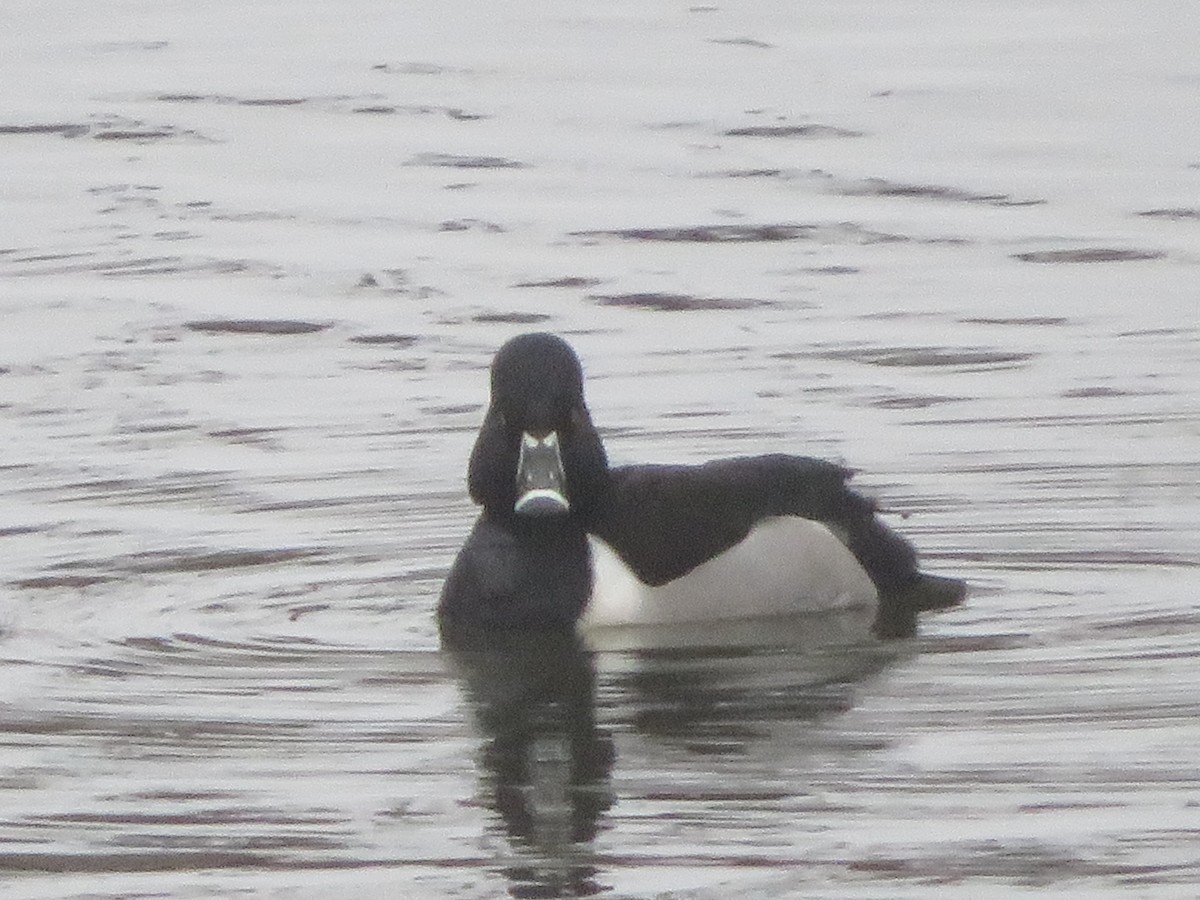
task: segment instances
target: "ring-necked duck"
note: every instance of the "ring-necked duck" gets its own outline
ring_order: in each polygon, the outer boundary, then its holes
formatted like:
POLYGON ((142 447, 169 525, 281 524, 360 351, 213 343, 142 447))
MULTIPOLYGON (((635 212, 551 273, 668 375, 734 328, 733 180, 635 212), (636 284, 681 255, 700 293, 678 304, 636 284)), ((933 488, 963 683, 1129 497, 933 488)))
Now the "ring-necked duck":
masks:
POLYGON ((846 487, 851 471, 823 460, 780 454, 725 459, 700 465, 642 465, 611 467, 584 400, 582 367, 571 346, 552 334, 519 335, 500 348, 491 367, 491 400, 469 461, 469 495, 484 508, 444 583, 438 610, 442 629, 580 627, 652 624, 773 616, 877 604, 875 632, 890 637, 912 634, 919 611, 958 605, 966 595, 964 581, 919 572, 914 548, 879 520, 874 502, 846 487))

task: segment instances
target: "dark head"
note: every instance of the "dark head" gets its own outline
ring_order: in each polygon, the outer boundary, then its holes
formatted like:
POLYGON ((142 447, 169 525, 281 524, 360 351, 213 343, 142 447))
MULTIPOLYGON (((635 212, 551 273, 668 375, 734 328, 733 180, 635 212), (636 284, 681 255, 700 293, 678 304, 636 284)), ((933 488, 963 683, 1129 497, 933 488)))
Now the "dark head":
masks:
POLYGON ((547 333, 531 333, 512 338, 499 349, 491 365, 491 402, 471 456, 468 477, 470 495, 492 515, 525 519, 570 515, 583 519, 594 509, 607 484, 607 462, 602 443, 592 423, 584 400, 582 367, 572 348, 562 339, 547 333))

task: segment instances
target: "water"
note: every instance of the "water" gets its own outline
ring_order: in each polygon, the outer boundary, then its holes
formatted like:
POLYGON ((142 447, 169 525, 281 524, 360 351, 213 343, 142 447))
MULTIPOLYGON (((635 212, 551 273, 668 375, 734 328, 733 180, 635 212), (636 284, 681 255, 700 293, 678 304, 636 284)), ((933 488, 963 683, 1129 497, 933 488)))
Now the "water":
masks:
POLYGON ((830 897, 1194 896, 1200 873, 1199 700, 1200 352, 1197 16, 1177 3, 932 4, 557 5, 387 4, 6 3, 0 42, 0 309, 0 495, 0 885, 13 897, 433 896, 830 897), (473 517, 462 478, 495 346, 530 327, 566 333, 586 362, 591 406, 615 461, 687 461, 783 448, 846 461, 921 548, 930 569, 968 576, 974 595, 903 646, 846 643, 838 620, 711 636, 723 648, 581 650, 569 644, 454 656, 439 651, 432 613, 441 580, 473 517))

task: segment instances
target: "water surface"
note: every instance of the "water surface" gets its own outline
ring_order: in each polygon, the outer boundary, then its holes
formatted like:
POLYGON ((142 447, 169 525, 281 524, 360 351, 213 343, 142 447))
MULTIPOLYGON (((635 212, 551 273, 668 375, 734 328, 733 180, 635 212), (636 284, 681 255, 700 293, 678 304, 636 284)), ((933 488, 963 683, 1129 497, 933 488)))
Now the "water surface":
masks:
POLYGON ((1197 589, 1200 458, 1198 20, 1171 3, 968 3, 664 5, 509 4, 482 17, 473 3, 124 4, 118 16, 91 4, 8 3, 0 33, 0 281, 0 495, 0 884, 11 897, 492 896, 748 897, 1109 896, 1193 897, 1200 878, 1200 637, 1197 589), (917 640, 884 646, 857 639, 851 623, 815 620, 650 651, 520 641, 498 653, 441 652, 432 615, 441 581, 474 516, 462 481, 495 347, 531 327, 568 335, 586 363, 591 407, 615 461, 696 461, 719 455, 786 449, 846 461, 935 569, 971 579, 969 605, 927 620, 917 640))

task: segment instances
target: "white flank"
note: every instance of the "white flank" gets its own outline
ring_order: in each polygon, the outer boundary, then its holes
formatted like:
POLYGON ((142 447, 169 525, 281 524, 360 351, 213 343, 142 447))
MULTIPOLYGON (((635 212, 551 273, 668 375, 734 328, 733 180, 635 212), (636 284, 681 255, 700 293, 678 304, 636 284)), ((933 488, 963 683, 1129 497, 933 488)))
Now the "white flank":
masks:
POLYGON ((654 587, 643 584, 605 541, 590 537, 593 572, 592 596, 579 625, 581 629, 635 625, 659 625, 813 613, 875 604, 877 597, 873 583, 846 547, 822 524, 797 517, 772 517, 757 524, 742 542, 665 585, 654 587))

